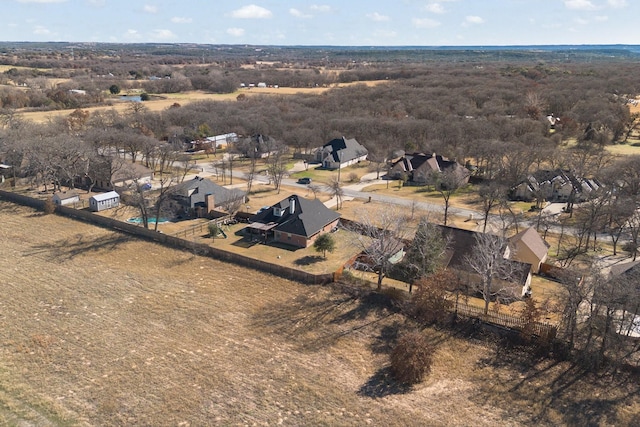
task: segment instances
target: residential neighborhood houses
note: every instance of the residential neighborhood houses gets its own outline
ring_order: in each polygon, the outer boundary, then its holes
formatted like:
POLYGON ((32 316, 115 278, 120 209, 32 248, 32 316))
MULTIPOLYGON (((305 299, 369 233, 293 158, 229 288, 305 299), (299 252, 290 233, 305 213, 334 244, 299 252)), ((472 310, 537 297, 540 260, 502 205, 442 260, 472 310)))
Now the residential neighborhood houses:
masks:
MULTIPOLYGON (((282 198, 279 202, 263 208, 255 215, 242 217, 249 222, 241 233, 241 238, 249 243, 288 248, 293 251, 309 248, 322 235, 339 229, 341 214, 329 208, 317 198, 309 199, 294 193, 282 198)), ((166 190, 167 202, 165 208, 171 217, 179 219, 202 218, 211 219, 223 215, 230 217, 244 210, 247 215, 250 208, 246 201, 252 196, 241 189, 217 184, 207 177, 203 167, 195 177, 187 169, 182 182, 172 185, 166 190)), ((153 170, 123 157, 100 156, 98 161, 90 162, 84 173, 77 175, 73 181, 75 187, 108 192, 94 195, 89 200, 89 211, 101 212, 121 206, 121 196, 138 188, 152 195, 156 180, 153 170)), ((491 300, 508 304, 532 296, 532 278, 550 269, 546 265, 550 246, 533 227, 528 226, 511 237, 500 256, 509 267, 510 274, 496 273, 492 285, 501 290, 491 300)), ((594 179, 577 178, 565 169, 534 172, 511 190, 512 197, 519 200, 585 201, 604 185, 594 179)), ((416 186, 434 185, 439 174, 453 174, 461 186, 467 185, 472 172, 456 161, 435 153, 429 154, 414 152, 389 161, 385 180, 401 179, 416 186)), ((438 226, 449 244, 440 267, 456 272, 473 289, 481 279, 480 275, 469 266, 468 259, 481 250, 476 243, 479 232, 455 227, 438 226)), ((356 167, 367 159, 368 149, 354 138, 343 137, 333 139, 316 149, 306 168, 315 161, 319 169, 328 173, 351 166, 356 167)), ((204 144, 213 145, 238 159, 243 156, 269 162, 269 156, 285 147, 272 137, 258 133, 245 137, 232 132, 204 139, 204 144)), ((55 192, 53 202, 59 205, 76 205, 79 193, 71 189, 65 192, 55 192)), ((405 245, 398 245, 399 250, 388 254, 389 264, 399 264, 405 255, 405 245)), ((202 147, 203 142, 194 143, 186 148, 195 155, 194 147, 202 147)), ((358 261, 366 264, 367 257, 360 254, 358 261)))
POLYGON ((511 199, 516 200, 530 201, 537 200, 545 200, 551 202, 568 202, 572 200, 575 202, 583 202, 603 186, 597 179, 578 177, 567 170, 556 169, 554 170, 539 170, 530 175, 524 180, 511 189, 511 199))
POLYGON ((327 169, 339 169, 344 168, 362 161, 366 160, 369 151, 355 139, 348 139, 344 137, 333 139, 325 144, 320 148, 316 150, 315 160, 327 169))
POLYGON ((184 181, 171 189, 170 206, 171 210, 178 216, 191 217, 209 217, 214 210, 225 211, 229 210, 233 212, 238 210, 239 206, 245 203, 246 199, 246 193, 238 189, 229 189, 223 186, 217 184, 206 178, 196 176, 192 179, 184 181))
POLYGON ((407 154, 391 162, 389 173, 389 177, 393 179, 406 179, 408 183, 418 185, 433 184, 437 178, 437 174, 449 171, 457 175, 457 182, 464 184, 468 183, 471 173, 468 169, 454 160, 450 160, 445 157, 435 154, 414 153, 412 154, 407 154))
POLYGON ((306 199, 294 194, 276 204, 249 218, 248 232, 259 237, 260 241, 281 243, 301 248, 309 247, 319 236, 332 230, 337 226, 340 214, 326 207, 323 203, 316 199, 306 199))

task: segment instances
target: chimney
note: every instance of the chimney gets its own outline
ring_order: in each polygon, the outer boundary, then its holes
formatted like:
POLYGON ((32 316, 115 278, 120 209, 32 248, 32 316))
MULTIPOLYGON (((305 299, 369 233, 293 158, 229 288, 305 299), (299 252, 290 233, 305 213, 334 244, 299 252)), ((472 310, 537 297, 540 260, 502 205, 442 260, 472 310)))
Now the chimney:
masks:
POLYGON ((295 200, 294 198, 290 198, 289 201, 290 205, 289 212, 292 216, 295 212, 295 200))
POLYGON ((207 214, 213 211, 215 207, 215 199, 213 194, 207 194, 205 197, 206 208, 206 212, 207 214))

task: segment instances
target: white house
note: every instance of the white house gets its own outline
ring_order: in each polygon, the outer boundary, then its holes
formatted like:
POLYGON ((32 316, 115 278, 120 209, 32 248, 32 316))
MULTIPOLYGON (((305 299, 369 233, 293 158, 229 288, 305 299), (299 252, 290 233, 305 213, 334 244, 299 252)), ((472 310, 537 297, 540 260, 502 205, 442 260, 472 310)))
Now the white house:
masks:
POLYGON ((120 201, 120 197, 118 193, 114 191, 110 191, 110 192, 98 194, 93 196, 89 199, 89 206, 91 211, 97 212, 113 208, 119 206, 120 201))
POLYGON ((80 198, 78 194, 74 191, 67 191, 55 193, 52 197, 52 199, 55 205, 60 206, 71 205, 80 202, 80 198))

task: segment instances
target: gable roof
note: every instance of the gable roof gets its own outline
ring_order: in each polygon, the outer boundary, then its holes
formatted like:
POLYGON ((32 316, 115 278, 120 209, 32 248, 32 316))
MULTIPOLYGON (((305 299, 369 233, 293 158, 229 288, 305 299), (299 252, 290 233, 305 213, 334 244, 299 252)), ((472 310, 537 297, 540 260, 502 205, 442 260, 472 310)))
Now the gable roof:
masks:
POLYGON ((619 276, 640 276, 640 268, 637 266, 640 265, 640 260, 634 261, 621 264, 616 264, 610 267, 610 277, 613 278, 619 276))
POLYGON ((76 191, 72 190, 67 190, 69 191, 64 191, 55 193, 52 197, 59 200, 65 200, 70 199, 77 198, 80 196, 79 195, 76 191))
MULTIPOLYGON (((446 268, 452 268, 463 271, 472 272, 467 261, 467 257, 472 255, 476 248, 476 236, 477 232, 448 226, 436 225, 441 231, 443 237, 449 244, 444 256, 443 265, 446 268)), ((531 264, 514 260, 507 259, 506 261, 510 263, 515 274, 512 280, 524 286, 530 273, 531 268, 531 264)), ((493 236, 497 239, 499 237, 493 236)))
POLYGON ((332 157, 334 162, 343 163, 356 159, 368 154, 368 150, 354 139, 347 139, 344 137, 334 139, 323 145, 322 150, 324 152, 332 157))
POLYGON ((197 176, 192 179, 187 181, 185 181, 173 187, 173 194, 187 198, 193 198, 190 196, 194 195, 192 202, 193 201, 197 201, 204 202, 206 195, 213 195, 215 204, 219 206, 244 197, 245 193, 244 191, 237 189, 231 189, 221 186, 206 178, 197 176))
POLYGON ((109 191, 109 192, 97 194, 91 197, 91 199, 95 199, 94 200, 99 202, 100 201, 108 200, 114 198, 120 198, 119 194, 115 191, 109 191))
POLYGON ((535 256, 539 259, 544 259, 550 246, 537 232, 534 227, 529 227, 512 236, 509 240, 510 244, 515 245, 519 242, 528 247, 535 256))
POLYGON ((249 218, 249 222, 256 222, 266 224, 276 224, 274 228, 277 231, 299 235, 309 238, 322 230, 322 228, 340 218, 340 214, 326 207, 323 203, 316 199, 310 200, 294 194, 272 206, 272 207, 249 218), (282 212, 281 216, 276 216, 276 211, 282 212))

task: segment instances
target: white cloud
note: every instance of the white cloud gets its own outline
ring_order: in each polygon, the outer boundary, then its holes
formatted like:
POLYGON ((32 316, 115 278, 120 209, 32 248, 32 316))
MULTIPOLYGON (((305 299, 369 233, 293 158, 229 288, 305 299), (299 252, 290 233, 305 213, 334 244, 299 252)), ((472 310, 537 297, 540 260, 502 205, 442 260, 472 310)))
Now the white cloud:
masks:
POLYGON ((413 18, 412 20, 412 24, 417 28, 435 28, 441 25, 438 21, 428 18, 413 18))
POLYGON ((600 15, 595 17, 595 21, 600 22, 605 22, 609 20, 609 17, 605 15, 600 15))
POLYGON ((51 33, 52 32, 45 27, 39 25, 34 28, 34 34, 41 35, 50 35, 51 33))
POLYGON ((228 34, 235 37, 240 37, 244 35, 245 31, 244 29, 240 28, 229 28, 226 30, 227 34, 228 34))
POLYGON ((596 6, 589 0, 565 0, 564 2, 566 8, 576 10, 595 10, 596 6))
POLYGON ((628 4, 627 0, 608 0, 607 2, 611 7, 616 8, 623 8, 627 6, 628 4))
POLYGON ((319 12, 327 13, 332 11, 331 6, 327 5, 318 5, 314 4, 310 6, 310 8, 311 10, 319 12))
POLYGON ((272 17, 272 12, 262 7, 252 4, 233 11, 230 15, 235 18, 246 19, 263 19, 272 17))
POLYGON ((20 3, 62 3, 68 1, 66 0, 16 0, 20 3))
POLYGON ((192 18, 182 17, 172 17, 171 20, 171 22, 179 24, 188 24, 192 22, 193 21, 192 18))
POLYGON ((577 18, 573 21, 580 25, 585 25, 589 24, 589 20, 581 18, 577 18))
POLYGON ((312 16, 313 15, 307 14, 299 10, 294 8, 290 8, 289 10, 289 14, 295 17, 302 18, 311 18, 312 16))
POLYGON ((143 11, 147 13, 154 14, 158 12, 157 6, 153 5, 145 4, 143 8, 143 11))
POLYGON ((171 40, 176 38, 176 36, 172 31, 165 29, 156 29, 151 32, 151 37, 155 40, 171 40))
POLYGON ((468 24, 482 24, 485 22, 484 19, 478 16, 466 16, 465 19, 465 23, 468 24))
POLYGON ((365 15, 367 16, 366 17, 376 22, 380 22, 389 21, 390 19, 388 16, 377 13, 379 12, 374 12, 370 14, 365 15))
POLYGON ((444 14, 445 10, 442 4, 438 3, 432 3, 425 6, 425 10, 431 13, 440 14, 444 14))

